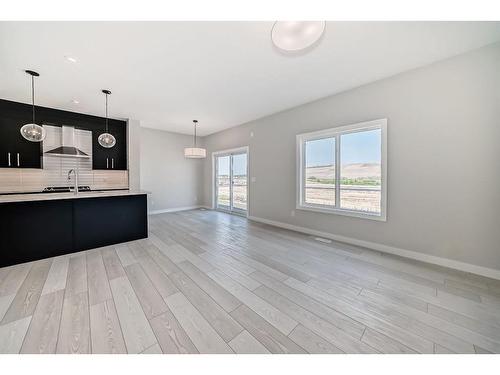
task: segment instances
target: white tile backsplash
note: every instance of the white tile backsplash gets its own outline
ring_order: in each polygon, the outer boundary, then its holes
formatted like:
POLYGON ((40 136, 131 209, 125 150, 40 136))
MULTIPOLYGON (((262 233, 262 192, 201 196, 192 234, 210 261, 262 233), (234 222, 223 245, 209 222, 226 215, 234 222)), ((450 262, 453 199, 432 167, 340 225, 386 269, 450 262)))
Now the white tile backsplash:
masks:
MULTIPOLYGON (((41 169, 0 168, 0 193, 33 192, 37 192, 41 191, 48 186, 73 186, 73 181, 67 181, 67 175, 41 169)), ((79 174, 79 185, 89 185, 93 190, 104 189, 128 189, 128 171, 116 170, 103 171, 97 170, 93 171, 91 169, 89 173, 79 174)))
POLYGON ((22 185, 21 174, 21 169, 15 168, 0 168, 0 193, 4 193, 14 191, 19 191, 22 185))

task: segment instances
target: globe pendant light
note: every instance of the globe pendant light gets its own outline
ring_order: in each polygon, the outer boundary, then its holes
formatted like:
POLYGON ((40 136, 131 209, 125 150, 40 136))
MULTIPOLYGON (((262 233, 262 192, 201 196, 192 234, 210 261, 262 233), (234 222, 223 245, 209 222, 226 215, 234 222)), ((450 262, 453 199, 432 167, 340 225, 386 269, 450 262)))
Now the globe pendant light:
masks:
POLYGON ((40 142, 44 140, 46 135, 45 129, 41 126, 35 123, 35 110, 34 87, 34 77, 38 77, 39 73, 29 70, 24 71, 31 76, 32 96, 32 122, 27 124, 23 125, 20 130, 21 135, 27 140, 33 142, 40 142))
POLYGON ((116 140, 114 136, 108 132, 108 97, 111 93, 111 91, 107 90, 102 90, 102 91, 105 95, 106 101, 105 99, 106 127, 105 133, 100 134, 98 138, 98 142, 102 147, 107 148, 111 148, 116 145, 116 140))
POLYGON ((198 122, 197 120, 193 120, 194 126, 194 146, 190 148, 185 148, 184 150, 184 154, 186 158, 205 158, 206 156, 206 151, 204 148, 200 148, 196 147, 196 127, 198 122))

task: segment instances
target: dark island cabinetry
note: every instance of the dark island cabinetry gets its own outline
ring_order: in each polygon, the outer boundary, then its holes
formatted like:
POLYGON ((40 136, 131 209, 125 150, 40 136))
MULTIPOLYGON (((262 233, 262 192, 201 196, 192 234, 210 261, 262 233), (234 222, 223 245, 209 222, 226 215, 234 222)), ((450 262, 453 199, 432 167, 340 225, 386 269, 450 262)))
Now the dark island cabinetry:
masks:
POLYGON ((0 267, 6 266, 114 244, 148 237, 147 210, 147 195, 143 194, 84 198, 73 198, 0 203, 0 267))
POLYGON ((73 201, 74 213, 73 231, 75 250, 84 250, 133 240, 147 237, 147 208, 146 195, 133 195, 135 196, 111 197, 92 199, 78 199, 73 201))
POLYGON ((0 204, 0 267, 56 256, 70 252, 73 248, 73 234, 72 230, 73 210, 72 200, 55 200, 53 201, 42 201, 7 203, 0 204))

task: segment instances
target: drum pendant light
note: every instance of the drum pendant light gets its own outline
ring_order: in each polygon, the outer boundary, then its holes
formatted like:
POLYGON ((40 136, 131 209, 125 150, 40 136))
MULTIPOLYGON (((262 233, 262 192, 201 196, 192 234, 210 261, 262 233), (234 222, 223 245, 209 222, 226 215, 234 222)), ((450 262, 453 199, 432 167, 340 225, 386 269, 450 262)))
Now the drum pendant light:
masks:
POLYGON ((116 140, 114 136, 113 135, 109 133, 108 126, 108 97, 111 93, 111 91, 107 90, 102 90, 102 91, 105 95, 105 104, 106 124, 105 133, 100 134, 98 138, 98 142, 102 147, 107 148, 111 148, 116 144, 116 140))
POLYGON ((187 148, 184 149, 184 154, 186 158, 205 158, 206 156, 206 149, 196 147, 196 127, 198 122, 197 120, 193 120, 194 126, 194 143, 193 147, 187 148))
POLYGON ((35 123, 35 110, 34 77, 38 77, 39 73, 29 70, 25 70, 26 73, 31 76, 32 98, 32 122, 27 124, 23 125, 20 130, 21 135, 27 140, 33 142, 40 142, 44 140, 46 135, 45 129, 41 126, 35 123))

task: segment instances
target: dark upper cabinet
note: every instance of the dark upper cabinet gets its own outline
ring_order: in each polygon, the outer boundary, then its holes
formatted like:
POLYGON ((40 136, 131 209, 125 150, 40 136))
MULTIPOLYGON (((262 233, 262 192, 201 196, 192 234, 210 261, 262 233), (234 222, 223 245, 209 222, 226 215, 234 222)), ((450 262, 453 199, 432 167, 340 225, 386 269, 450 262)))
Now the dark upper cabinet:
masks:
POLYGON ((103 148, 98 142, 98 138, 105 130, 104 126, 99 130, 95 131, 92 136, 93 140, 93 170, 126 170, 127 168, 126 127, 124 121, 110 120, 108 125, 109 133, 115 137, 116 143, 114 147, 110 148, 103 148))
MULTIPOLYGON (((48 124, 57 126, 68 125, 80 129, 92 131, 93 169, 102 170, 127 170, 127 149, 126 122, 113 119, 109 119, 109 132, 116 137, 116 145, 110 149, 106 149, 99 145, 97 139, 99 135, 105 131, 105 118, 42 107, 36 107, 36 123, 41 124, 48 124)), ((21 125, 31 122, 31 105, 4 100, 0 100, 0 168, 8 167, 17 168, 42 168, 42 143, 26 141, 20 134, 21 125)))
POLYGON ((99 145, 98 141, 98 137, 101 133, 98 131, 92 131, 92 169, 97 170, 109 169, 109 150, 99 145))
POLYGON ((24 139, 20 133, 20 129, 24 124, 32 122, 31 115, 31 109, 21 108, 21 110, 16 110, 0 102, 0 168, 42 168, 41 157, 41 143, 37 142, 31 142, 24 139))

